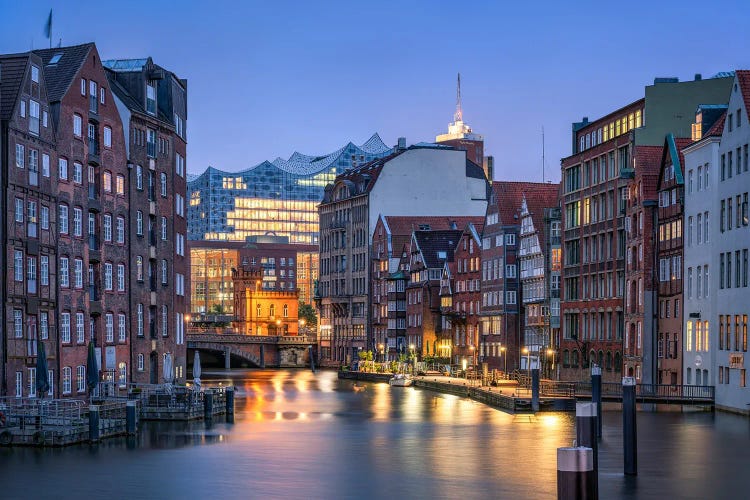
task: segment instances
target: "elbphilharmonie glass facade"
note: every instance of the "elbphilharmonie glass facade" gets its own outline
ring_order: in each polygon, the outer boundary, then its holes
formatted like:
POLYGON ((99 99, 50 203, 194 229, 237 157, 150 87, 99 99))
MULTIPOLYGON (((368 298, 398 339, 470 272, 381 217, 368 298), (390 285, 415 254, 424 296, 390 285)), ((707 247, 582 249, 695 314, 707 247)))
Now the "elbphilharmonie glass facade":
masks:
POLYGON ((337 175, 354 166, 385 156, 393 150, 386 146, 378 135, 374 135, 360 146, 350 143, 330 154, 319 156, 304 155, 296 152, 287 160, 279 158, 271 162, 265 161, 254 167, 238 172, 227 172, 210 167, 202 174, 189 181, 187 186, 189 198, 188 219, 188 240, 243 241, 249 236, 270 235, 288 237, 290 243, 307 244, 317 244, 319 231, 317 206, 322 199, 325 186, 333 181, 337 175))

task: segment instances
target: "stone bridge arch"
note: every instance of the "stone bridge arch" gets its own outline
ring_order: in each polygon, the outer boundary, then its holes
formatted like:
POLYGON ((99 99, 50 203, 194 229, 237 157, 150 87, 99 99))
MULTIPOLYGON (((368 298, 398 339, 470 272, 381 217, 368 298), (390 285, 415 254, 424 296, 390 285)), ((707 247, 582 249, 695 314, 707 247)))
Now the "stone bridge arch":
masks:
MULTIPOLYGON (((262 350, 262 346, 250 344, 241 347, 224 343, 196 342, 192 347, 197 351, 212 351, 235 357, 243 360, 251 364, 257 368, 265 368, 262 352, 254 353, 253 350, 262 350)), ((230 368, 225 361, 225 368, 230 368)))

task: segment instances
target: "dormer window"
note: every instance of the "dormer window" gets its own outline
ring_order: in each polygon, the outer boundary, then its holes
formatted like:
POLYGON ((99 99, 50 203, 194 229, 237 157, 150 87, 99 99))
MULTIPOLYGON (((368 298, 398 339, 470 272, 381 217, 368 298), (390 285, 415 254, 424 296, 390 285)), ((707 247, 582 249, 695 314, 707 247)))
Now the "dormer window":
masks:
POLYGON ((156 115, 156 88, 153 83, 149 82, 147 85, 146 106, 146 110, 149 114, 156 115))
POLYGON ((52 65, 57 64, 60 60, 62 56, 62 53, 57 53, 53 55, 53 56, 50 60, 48 64, 48 65, 52 65))
POLYGON ((36 66, 32 65, 31 68, 31 80, 36 83, 39 83, 39 68, 36 66))

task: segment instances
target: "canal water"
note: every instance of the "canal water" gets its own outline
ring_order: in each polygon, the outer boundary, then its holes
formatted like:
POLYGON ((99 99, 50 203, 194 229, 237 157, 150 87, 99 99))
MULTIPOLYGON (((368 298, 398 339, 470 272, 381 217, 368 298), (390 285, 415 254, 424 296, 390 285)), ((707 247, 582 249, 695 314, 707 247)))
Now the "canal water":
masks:
MULTIPOLYGON (((234 424, 218 418, 210 427, 203 423, 143 423, 138 437, 106 440, 100 444, 56 449, 0 449, 0 499, 33 498, 174 498, 184 499, 221 498, 380 498, 393 499, 556 498, 556 448, 572 444, 575 432, 572 414, 510 415, 467 399, 414 388, 392 388, 387 385, 338 381, 335 372, 237 370, 208 374, 207 384, 232 383, 238 387, 234 424)), ((622 475, 621 413, 615 409, 605 412, 603 438, 599 454, 601 499, 628 498, 707 499, 746 498, 750 495, 750 420, 726 414, 667 412, 638 414, 638 477, 629 479, 622 475)))

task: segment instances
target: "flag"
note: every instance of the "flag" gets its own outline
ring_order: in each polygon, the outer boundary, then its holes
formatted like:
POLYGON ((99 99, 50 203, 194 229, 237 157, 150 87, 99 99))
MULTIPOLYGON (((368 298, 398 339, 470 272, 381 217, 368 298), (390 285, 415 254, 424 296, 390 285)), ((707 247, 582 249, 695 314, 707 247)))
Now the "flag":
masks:
POLYGON ((48 18, 47 22, 45 23, 44 32, 45 36, 49 39, 50 39, 50 46, 51 46, 52 24, 52 10, 51 8, 48 18))

